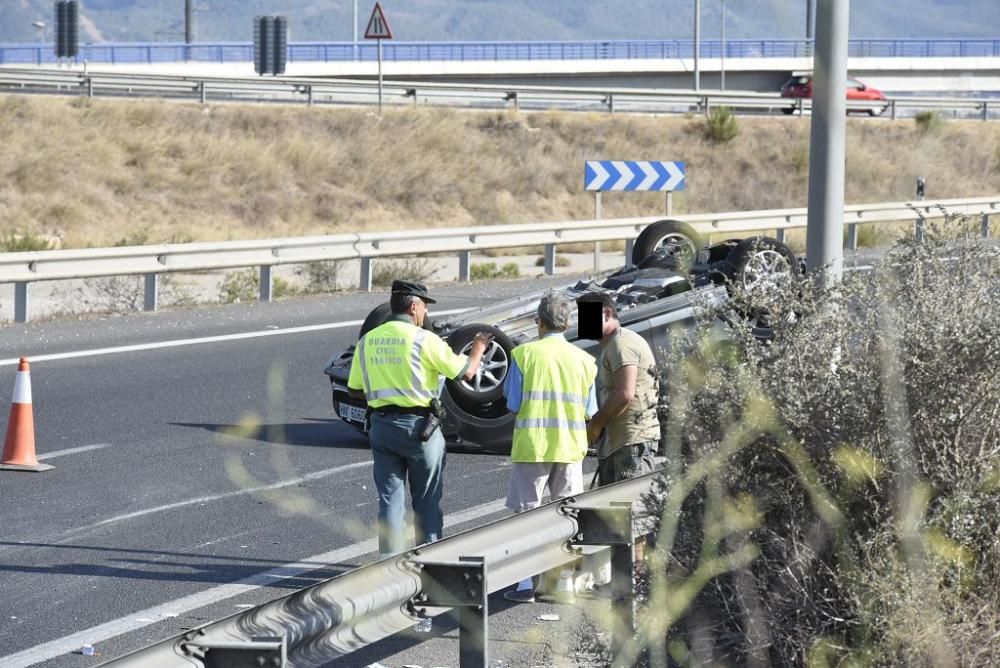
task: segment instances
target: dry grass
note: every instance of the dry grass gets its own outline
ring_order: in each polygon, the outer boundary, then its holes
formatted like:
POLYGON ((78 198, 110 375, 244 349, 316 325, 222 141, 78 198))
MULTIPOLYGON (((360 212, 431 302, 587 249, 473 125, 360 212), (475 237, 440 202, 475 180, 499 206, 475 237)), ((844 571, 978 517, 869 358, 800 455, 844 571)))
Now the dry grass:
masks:
MULTIPOLYGON (((4 231, 54 236, 66 247, 105 245, 140 234, 152 242, 174 239, 214 240, 409 228, 587 219, 593 215, 593 195, 582 190, 583 160, 601 157, 686 160, 688 167, 688 188, 673 198, 676 213, 805 206, 807 194, 808 120, 740 118, 741 134, 723 146, 705 140, 700 119, 564 113, 474 113, 436 109, 391 110, 381 119, 363 110, 222 105, 217 107, 143 101, 38 99, 6 95, 0 101, 0 212, 4 231)), ((849 119, 847 202, 864 202, 907 199, 918 174, 927 177, 929 199, 981 195, 995 191, 1000 138, 996 123, 950 121, 933 134, 922 133, 912 121, 849 119)), ((663 209, 662 193, 607 194, 603 199, 604 217, 654 215, 663 209)))

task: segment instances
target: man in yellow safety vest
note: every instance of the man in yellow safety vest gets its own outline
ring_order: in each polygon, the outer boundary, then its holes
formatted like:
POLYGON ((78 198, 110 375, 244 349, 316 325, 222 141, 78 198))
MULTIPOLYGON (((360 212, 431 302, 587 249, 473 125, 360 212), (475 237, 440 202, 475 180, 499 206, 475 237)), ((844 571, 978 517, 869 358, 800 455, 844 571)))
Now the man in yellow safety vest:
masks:
MULTIPOLYGON (((511 459, 512 467, 506 506, 518 513, 540 506, 547 487, 552 501, 583 492, 582 463, 588 448, 586 420, 598 410, 594 385, 597 370, 594 358, 565 339, 563 333, 568 326, 574 305, 566 296, 551 291, 542 297, 537 310, 538 340, 521 345, 512 351, 512 362, 503 388, 509 410, 516 413, 511 459)), ((533 602, 536 585, 529 579, 519 583, 516 589, 504 593, 505 599, 517 602, 533 602)))
POLYGON ((369 438, 373 459, 373 474, 378 496, 379 551, 382 559, 404 551, 405 504, 404 489, 408 480, 415 519, 415 541, 417 545, 441 539, 443 533, 443 518, 440 505, 445 454, 444 437, 431 421, 431 401, 438 397, 441 377, 472 380, 478 371, 483 354, 491 339, 485 334, 477 333, 468 357, 456 353, 437 335, 422 328, 430 304, 434 303, 423 284, 396 279, 392 285, 390 304, 392 314, 387 322, 371 330, 359 342, 353 358, 348 384, 353 396, 364 396, 371 412, 369 438))

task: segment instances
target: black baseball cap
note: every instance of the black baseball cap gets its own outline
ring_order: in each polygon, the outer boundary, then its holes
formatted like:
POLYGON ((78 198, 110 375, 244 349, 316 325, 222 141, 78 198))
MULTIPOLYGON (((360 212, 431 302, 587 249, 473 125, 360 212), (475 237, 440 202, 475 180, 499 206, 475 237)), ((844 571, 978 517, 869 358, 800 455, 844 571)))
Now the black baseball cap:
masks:
POLYGON ((405 295, 414 296, 419 298, 426 303, 431 304, 436 303, 436 300, 430 298, 425 285, 419 282, 404 280, 394 280, 391 287, 391 294, 396 295, 405 295))

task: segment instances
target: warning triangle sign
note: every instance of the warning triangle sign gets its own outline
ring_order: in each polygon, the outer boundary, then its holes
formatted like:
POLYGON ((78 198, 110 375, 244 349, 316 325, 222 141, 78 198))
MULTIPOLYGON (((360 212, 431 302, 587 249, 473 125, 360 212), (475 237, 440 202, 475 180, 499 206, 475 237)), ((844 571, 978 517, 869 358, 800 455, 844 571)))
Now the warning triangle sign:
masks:
POLYGON ((370 39, 392 39, 391 30, 381 7, 380 3, 376 2, 369 19, 365 33, 363 38, 370 39))

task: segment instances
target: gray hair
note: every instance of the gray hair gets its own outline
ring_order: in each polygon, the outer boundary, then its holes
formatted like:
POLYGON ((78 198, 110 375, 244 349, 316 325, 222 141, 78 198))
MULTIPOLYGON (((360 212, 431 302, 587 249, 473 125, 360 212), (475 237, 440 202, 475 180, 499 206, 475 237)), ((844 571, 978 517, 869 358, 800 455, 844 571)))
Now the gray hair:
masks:
POLYGON ((570 299, 561 293, 550 290, 542 296, 537 311, 540 322, 550 331, 561 332, 568 328, 572 311, 572 303, 570 299))

